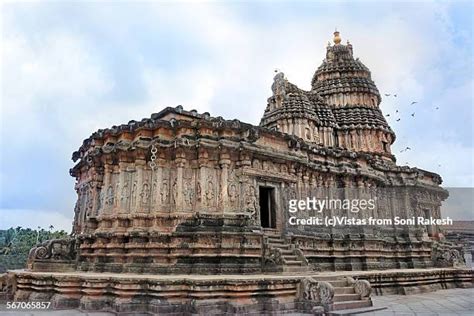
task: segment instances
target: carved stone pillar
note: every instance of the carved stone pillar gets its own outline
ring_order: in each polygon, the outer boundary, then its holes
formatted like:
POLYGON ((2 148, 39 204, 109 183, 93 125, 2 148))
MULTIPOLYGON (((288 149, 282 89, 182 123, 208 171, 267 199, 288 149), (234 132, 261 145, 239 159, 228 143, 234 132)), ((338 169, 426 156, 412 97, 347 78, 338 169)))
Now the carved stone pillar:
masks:
POLYGON ((94 217, 98 215, 98 212, 100 204, 99 199, 100 199, 100 195, 99 193, 101 182, 97 180, 93 180, 91 183, 92 189, 92 207, 91 216, 94 217))
POLYGON ((185 154, 182 152, 178 152, 176 155, 176 162, 177 172, 176 181, 176 185, 177 186, 173 185, 173 195, 175 198, 175 209, 178 213, 179 212, 183 211, 183 172, 186 162, 185 154))
POLYGON ((114 197, 113 208, 113 213, 117 213, 119 211, 120 207, 120 197, 121 185, 123 185, 123 182, 120 182, 120 169, 118 165, 114 165, 113 169, 112 180, 112 184, 114 188, 114 197))
POLYGON ((303 197, 304 193, 303 180, 303 173, 301 168, 300 166, 297 172, 297 183, 298 195, 297 193, 298 199, 302 199, 306 197, 303 197))
POLYGON ((308 172, 304 172, 302 177, 303 181, 303 191, 302 198, 305 198, 310 196, 310 189, 309 180, 310 178, 308 172))
POLYGON ((119 162, 119 184, 120 184, 119 188, 119 192, 117 192, 117 196, 119 197, 119 212, 121 213, 125 213, 127 212, 129 208, 130 194, 129 190, 130 186, 128 182, 127 175, 127 163, 123 161, 119 162))
POLYGON ((134 200, 134 205, 131 206, 133 212, 141 213, 143 211, 141 203, 141 193, 143 188, 144 176, 144 169, 146 162, 146 161, 141 159, 137 159, 135 162, 136 170, 136 196, 134 200))
POLYGON ((152 172, 152 182, 151 195, 152 195, 150 208, 150 212, 154 213, 162 211, 161 191, 162 182, 163 174, 163 170, 166 160, 161 157, 157 159, 157 163, 155 168, 152 172))
POLYGON ((203 211, 207 210, 206 209, 206 195, 205 197, 206 189, 207 166, 208 164, 208 154, 206 150, 202 148, 199 152, 198 162, 199 166, 199 180, 197 184, 197 190, 196 190, 199 203, 198 210, 203 211))
POLYGON ((103 213, 109 213, 113 205, 113 188, 111 182, 112 173, 113 169, 112 165, 108 164, 104 164, 104 185, 102 191, 103 189, 103 200, 102 207, 103 213))
POLYGON ((219 199, 221 208, 225 214, 229 209, 228 196, 228 189, 227 191, 228 185, 228 168, 230 164, 230 156, 226 153, 222 153, 220 159, 219 163, 221 167, 221 174, 220 181, 221 179, 220 188, 220 195, 219 199))

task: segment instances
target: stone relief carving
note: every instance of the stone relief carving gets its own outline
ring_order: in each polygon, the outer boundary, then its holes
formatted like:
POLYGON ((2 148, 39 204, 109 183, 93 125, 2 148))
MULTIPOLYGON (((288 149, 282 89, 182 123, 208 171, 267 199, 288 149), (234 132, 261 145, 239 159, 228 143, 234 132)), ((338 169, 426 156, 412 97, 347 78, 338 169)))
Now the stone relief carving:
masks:
POLYGON ((281 250, 282 249, 276 248, 267 248, 265 252, 264 259, 265 264, 270 265, 282 265, 284 264, 283 257, 281 250))
POLYGON ((162 183, 161 188, 160 195, 162 204, 163 203, 168 203, 169 199, 169 187, 168 180, 166 179, 164 179, 162 183))
POLYGON ((114 189, 112 185, 108 185, 110 186, 107 188, 106 203, 104 203, 108 206, 113 206, 114 202, 114 189))
POLYGON ((152 194, 151 192, 152 199, 152 206, 156 206, 156 205, 158 202, 157 197, 157 193, 158 181, 156 178, 153 180, 152 187, 152 194))
POLYGON ((121 207, 124 209, 128 209, 129 205, 130 194, 129 189, 129 182, 127 181, 126 180, 122 188, 121 197, 121 207))
POLYGON ((366 280, 355 280, 354 278, 350 277, 346 277, 347 280, 350 285, 354 288, 355 292, 355 293, 359 294, 362 299, 370 297, 371 291, 372 291, 370 283, 366 280))
POLYGON ((250 211, 252 217, 255 214, 258 208, 258 202, 257 193, 255 188, 252 184, 247 187, 245 198, 245 209, 246 211, 250 211))
POLYGON ((172 194, 173 204, 176 205, 177 203, 178 192, 177 188, 178 182, 177 184, 178 179, 176 178, 175 177, 172 187, 172 194))
POLYGON ((198 181, 196 185, 196 189, 197 201, 201 202, 201 195, 202 191, 201 187, 201 183, 198 181))
POLYGON ((435 267, 454 267, 465 266, 465 260, 460 250, 455 248, 455 246, 447 243, 434 242, 432 249, 432 260, 435 267))
POLYGON ((141 204, 144 205, 148 204, 150 196, 150 186, 146 181, 144 184, 143 182, 142 189, 140 194, 141 200, 141 204))
POLYGON ((334 288, 329 282, 321 281, 317 282, 314 278, 308 277, 302 280, 300 284, 300 291, 301 299, 311 301, 325 305, 332 304, 334 299, 334 288))
POLYGON ((101 210, 103 208, 105 200, 105 193, 103 189, 101 188, 100 187, 98 194, 99 195, 98 200, 98 210, 101 210))
POLYGON ((206 180, 206 190, 205 195, 207 202, 206 200, 208 206, 212 206, 215 205, 215 185, 214 180, 212 175, 208 175, 207 179, 206 180))
POLYGON ((184 186, 183 193, 183 197, 186 205, 188 206, 192 206, 194 199, 194 189, 193 189, 191 180, 187 180, 189 181, 185 181, 184 186))
POLYGON ((137 181, 134 181, 132 185, 130 201, 131 203, 131 208, 134 208, 136 204, 137 196, 137 181))
POLYGON ((236 202, 237 200, 238 194, 237 183, 231 183, 228 185, 227 192, 229 197, 229 201, 232 203, 236 202))
POLYGON ((13 300, 14 293, 16 292, 17 288, 17 284, 16 275, 13 273, 2 273, 4 274, 0 274, 0 294, 5 294, 4 298, 8 300, 13 300))
POLYGON ((252 163, 252 167, 256 169, 260 169, 262 168, 261 163, 258 159, 254 159, 252 163))
POLYGON ((30 262, 36 259, 44 260, 48 259, 55 260, 74 260, 77 254, 75 246, 75 239, 53 239, 44 242, 32 248, 29 253, 28 260, 30 262))
POLYGON ((114 207, 118 207, 120 203, 121 193, 120 188, 120 184, 118 181, 115 185, 114 196, 114 204, 113 202, 114 207))

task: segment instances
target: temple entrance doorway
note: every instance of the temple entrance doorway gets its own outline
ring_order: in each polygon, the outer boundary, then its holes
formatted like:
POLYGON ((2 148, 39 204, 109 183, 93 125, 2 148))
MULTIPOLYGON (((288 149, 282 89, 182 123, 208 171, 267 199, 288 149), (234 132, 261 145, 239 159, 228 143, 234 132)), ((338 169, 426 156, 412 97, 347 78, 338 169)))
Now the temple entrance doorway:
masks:
POLYGON ((260 214, 261 226, 264 228, 276 228, 276 221, 275 198, 275 189, 271 187, 267 187, 259 186, 259 198, 260 214))

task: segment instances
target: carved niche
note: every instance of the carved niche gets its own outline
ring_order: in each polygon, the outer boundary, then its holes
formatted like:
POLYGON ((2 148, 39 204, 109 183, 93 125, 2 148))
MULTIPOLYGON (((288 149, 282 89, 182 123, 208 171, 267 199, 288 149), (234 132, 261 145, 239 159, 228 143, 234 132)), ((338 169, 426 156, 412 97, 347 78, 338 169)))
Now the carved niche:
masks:
POLYGON ((244 205, 245 203, 245 210, 249 212, 252 217, 255 215, 258 209, 258 200, 257 191, 254 185, 250 184, 247 184, 245 192, 244 205))
POLYGON ((215 208, 216 204, 216 183, 217 183, 213 174, 212 173, 207 175, 207 177, 205 181, 206 186, 205 195, 205 204, 210 208, 215 208))
POLYGON ((235 169, 230 169, 228 172, 228 180, 227 193, 228 197, 229 207, 232 210, 237 210, 239 207, 239 201, 240 189, 239 180, 235 173, 235 169))

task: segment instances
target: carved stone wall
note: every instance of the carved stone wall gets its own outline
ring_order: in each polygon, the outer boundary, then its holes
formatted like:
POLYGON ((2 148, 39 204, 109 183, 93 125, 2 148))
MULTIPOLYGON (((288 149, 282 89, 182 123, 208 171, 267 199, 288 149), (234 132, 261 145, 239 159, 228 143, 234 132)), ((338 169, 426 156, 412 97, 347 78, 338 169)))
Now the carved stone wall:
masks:
POLYGON ((289 236, 289 240, 315 270, 370 269, 378 265, 388 268, 430 266, 430 245, 420 226, 407 229, 366 227, 322 227, 289 225, 289 200, 309 197, 349 199, 374 197, 373 188, 413 188, 408 191, 386 190, 376 194, 379 200, 377 209, 354 214, 347 211, 341 214, 329 208, 325 214, 301 213, 302 217, 344 215, 360 218, 376 217, 413 216, 426 209, 434 216, 439 216, 439 206, 446 193, 438 187, 440 176, 416 169, 398 166, 382 157, 335 148, 322 147, 293 136, 243 123, 185 111, 180 107, 173 109, 169 108, 149 119, 97 132, 73 156, 79 161, 70 173, 77 178, 76 188, 78 195, 75 211, 74 231, 77 241, 77 268, 82 270, 155 273, 252 273, 264 270, 264 228, 261 223, 262 212, 260 208, 259 193, 261 187, 273 188, 275 232, 289 236))

